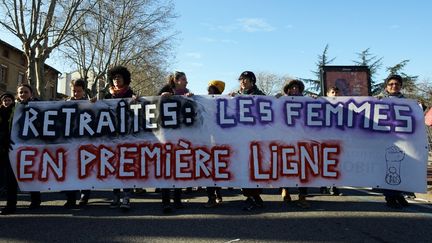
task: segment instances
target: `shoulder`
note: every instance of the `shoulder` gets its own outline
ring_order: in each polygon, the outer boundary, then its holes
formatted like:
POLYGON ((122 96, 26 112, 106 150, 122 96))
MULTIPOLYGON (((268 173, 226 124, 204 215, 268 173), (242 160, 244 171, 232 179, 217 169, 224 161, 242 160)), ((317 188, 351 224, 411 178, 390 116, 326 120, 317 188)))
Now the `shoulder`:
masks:
POLYGON ((133 97, 134 93, 132 89, 130 88, 129 88, 124 95, 124 98, 129 98, 133 97))
POLYGON ((265 93, 261 91, 258 87, 255 86, 255 87, 252 93, 250 94, 257 95, 265 95, 265 93))
POLYGON ((171 86, 167 84, 167 85, 164 86, 159 90, 158 95, 160 95, 165 92, 173 93, 173 90, 171 86))

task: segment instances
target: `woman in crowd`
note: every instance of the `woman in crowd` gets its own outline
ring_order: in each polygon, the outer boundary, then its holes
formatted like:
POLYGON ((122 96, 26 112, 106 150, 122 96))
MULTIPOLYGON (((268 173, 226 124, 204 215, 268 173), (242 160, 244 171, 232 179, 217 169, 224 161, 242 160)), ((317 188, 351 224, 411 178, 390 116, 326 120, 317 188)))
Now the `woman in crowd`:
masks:
POLYGON ((14 100, 14 96, 9 93, 5 93, 1 95, 0 116, 0 136, 1 140, 0 155, 0 170, 2 178, 0 179, 4 180, 6 189, 7 203, 5 207, 1 211, 2 215, 12 214, 16 211, 17 197, 17 183, 9 159, 8 152, 10 144, 10 124, 11 116, 13 109, 15 105, 14 100))
MULTIPOLYGON (((164 86, 162 88, 158 93, 158 95, 164 97, 168 97, 174 95, 183 95, 188 97, 193 96, 193 92, 192 94, 187 87, 187 83, 188 85, 186 74, 183 72, 176 71, 168 77, 168 83, 164 86)), ((161 188, 162 196, 162 205, 164 213, 168 213, 172 212, 172 209, 170 201, 170 193, 171 193, 169 188, 161 188)), ((181 196, 182 188, 174 188, 174 207, 178 209, 185 208, 181 201, 181 196)))
MULTIPOLYGON (((109 92, 105 97, 105 99, 132 98, 134 94, 130 87, 131 79, 131 74, 127 68, 123 66, 115 66, 108 71, 108 81, 110 86, 109 92)), ((130 198, 132 189, 123 189, 123 197, 120 189, 114 189, 113 191, 114 195, 113 200, 110 206, 112 208, 120 208, 124 210, 130 210, 130 198)))
MULTIPOLYGON (((305 87, 302 81, 298 80, 291 80, 284 86, 283 90, 285 95, 288 96, 303 96, 303 92, 305 87)), ((306 197, 308 193, 308 188, 306 187, 300 187, 298 188, 299 192, 297 205, 303 208, 309 208, 310 206, 308 202, 306 201, 306 197)), ((288 202, 292 201, 291 200, 290 194, 288 188, 282 188, 281 196, 282 196, 283 201, 288 202)))
MULTIPOLYGON (((376 96, 378 98, 405 98, 401 91, 403 84, 403 78, 399 75, 390 75, 385 81, 385 87, 383 92, 376 96)), ((391 208, 399 208, 409 206, 408 202, 404 196, 404 192, 396 190, 383 189, 378 190, 381 191, 385 197, 386 205, 391 208)))
MULTIPOLYGON (((208 198, 208 202, 205 205, 206 208, 211 208, 216 206, 222 203, 221 187, 207 187, 206 189, 208 198)), ((209 82, 207 90, 209 95, 219 95, 223 93, 225 87, 225 83, 223 81, 217 80, 213 80, 209 82)))
MULTIPOLYGON (((78 79, 76 80, 72 80, 71 85, 71 96, 69 100, 88 100, 86 93, 86 82, 82 79, 78 79)), ((77 191, 66 191, 67 202, 64 205, 65 208, 72 208, 76 207, 76 195, 77 191)), ((90 195, 90 190, 82 190, 81 193, 79 204, 79 206, 83 206, 87 205, 90 195)))

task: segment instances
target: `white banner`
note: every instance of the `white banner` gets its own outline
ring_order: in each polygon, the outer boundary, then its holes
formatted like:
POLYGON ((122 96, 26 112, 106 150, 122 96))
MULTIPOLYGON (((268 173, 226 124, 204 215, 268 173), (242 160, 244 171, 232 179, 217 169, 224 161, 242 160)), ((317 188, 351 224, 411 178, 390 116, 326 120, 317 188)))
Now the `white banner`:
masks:
POLYGON ((226 96, 194 96, 190 98, 176 96, 170 98, 142 97, 138 100, 104 100, 93 103, 85 101, 34 102, 16 107, 11 138, 13 142, 10 158, 20 189, 27 191, 123 188, 215 186, 252 188, 343 186, 384 188, 415 192, 426 192, 427 141, 423 113, 416 101, 407 99, 377 99, 370 97, 346 97, 328 98, 249 96, 230 97, 226 96))

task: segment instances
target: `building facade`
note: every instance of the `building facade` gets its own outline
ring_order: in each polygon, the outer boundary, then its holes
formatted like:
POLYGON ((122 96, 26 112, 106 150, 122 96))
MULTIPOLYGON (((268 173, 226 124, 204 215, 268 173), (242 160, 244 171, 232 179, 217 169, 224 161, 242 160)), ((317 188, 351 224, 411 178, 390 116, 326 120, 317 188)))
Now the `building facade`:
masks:
MULTIPOLYGON (((27 62, 23 51, 5 42, 0 39, 0 93, 9 92, 15 94, 17 86, 22 83, 29 83, 26 76, 27 62)), ((56 99, 57 93, 58 78, 61 73, 59 71, 48 65, 45 65, 45 80, 47 80, 47 84, 45 88, 48 99, 56 99)))

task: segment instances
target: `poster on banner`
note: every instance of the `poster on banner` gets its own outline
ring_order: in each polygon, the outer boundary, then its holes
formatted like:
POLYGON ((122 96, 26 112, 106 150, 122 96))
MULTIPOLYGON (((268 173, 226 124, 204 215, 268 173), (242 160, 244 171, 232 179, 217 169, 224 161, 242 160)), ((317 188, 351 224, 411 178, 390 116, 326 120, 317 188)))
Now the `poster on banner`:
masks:
POLYGON ((16 107, 11 138, 13 142, 10 158, 20 189, 29 191, 158 187, 162 188, 204 186, 267 188, 292 187, 349 186, 383 188, 424 193, 426 186, 427 145, 423 114, 416 101, 407 99, 377 99, 370 97, 339 97, 329 98, 250 96, 196 96, 190 97, 174 96, 169 98, 153 97, 141 97, 137 99, 102 100, 95 103, 83 101, 34 102, 16 107))

